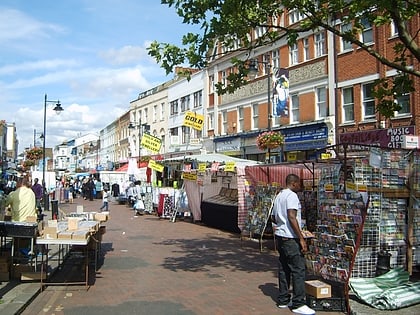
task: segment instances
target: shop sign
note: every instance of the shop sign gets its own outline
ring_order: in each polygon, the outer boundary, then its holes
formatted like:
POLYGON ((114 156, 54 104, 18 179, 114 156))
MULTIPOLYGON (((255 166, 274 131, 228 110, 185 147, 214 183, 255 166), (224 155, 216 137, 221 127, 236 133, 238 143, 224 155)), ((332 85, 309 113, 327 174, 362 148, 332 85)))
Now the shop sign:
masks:
POLYGON ((281 132, 284 135, 285 139, 284 151, 301 151, 306 150, 317 149, 328 145, 328 127, 324 122, 319 124, 315 124, 304 126, 300 126, 282 129, 281 132))
POLYGON ((297 159, 297 153, 295 152, 287 152, 287 161, 296 161, 297 159))
MULTIPOLYGON (((377 146, 383 148, 397 149, 402 148, 403 142, 405 136, 414 134, 414 126, 407 126, 403 127, 384 129, 354 132, 348 133, 344 133, 339 136, 340 140, 340 143, 346 144, 363 145, 370 145, 377 146)), ((350 150, 358 150, 355 146, 354 148, 350 148, 350 150)))
POLYGON ((238 151, 240 151, 241 144, 240 143, 240 138, 232 138, 221 141, 219 141, 215 142, 216 150, 216 152, 238 151))
POLYGON ((407 149, 414 149, 419 148, 419 136, 408 135, 404 135, 402 140, 402 148, 407 149))

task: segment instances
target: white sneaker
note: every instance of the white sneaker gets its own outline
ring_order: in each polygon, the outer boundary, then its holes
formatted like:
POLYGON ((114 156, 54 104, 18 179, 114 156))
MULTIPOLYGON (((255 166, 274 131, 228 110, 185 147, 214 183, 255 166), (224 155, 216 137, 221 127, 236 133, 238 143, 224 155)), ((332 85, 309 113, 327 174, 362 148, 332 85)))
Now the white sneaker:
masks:
POLYGON ((292 310, 293 313, 307 315, 311 315, 315 314, 315 311, 307 306, 308 305, 304 305, 300 307, 292 310))
POLYGON ((292 306, 292 301, 291 301, 287 304, 277 304, 277 307, 283 309, 288 308, 292 306))

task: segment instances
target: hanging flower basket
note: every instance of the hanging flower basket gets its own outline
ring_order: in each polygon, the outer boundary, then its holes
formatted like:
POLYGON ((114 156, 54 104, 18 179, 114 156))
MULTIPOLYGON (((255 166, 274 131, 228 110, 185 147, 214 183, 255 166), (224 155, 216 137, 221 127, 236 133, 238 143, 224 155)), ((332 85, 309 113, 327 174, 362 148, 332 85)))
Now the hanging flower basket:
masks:
POLYGON ((278 147, 284 144, 284 137, 280 132, 272 131, 268 131, 262 133, 258 136, 256 141, 257 147, 261 150, 273 149, 278 147))

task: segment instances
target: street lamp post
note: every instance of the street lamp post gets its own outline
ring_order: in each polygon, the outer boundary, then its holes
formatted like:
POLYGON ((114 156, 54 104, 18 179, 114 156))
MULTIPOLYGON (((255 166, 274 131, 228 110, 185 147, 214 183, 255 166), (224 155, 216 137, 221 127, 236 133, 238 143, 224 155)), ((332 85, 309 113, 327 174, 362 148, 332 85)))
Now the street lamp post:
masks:
POLYGON ((48 204, 46 190, 46 179, 45 181, 46 173, 46 119, 47 103, 54 103, 56 104, 53 110, 57 113, 55 114, 60 114, 63 109, 61 105, 59 100, 55 101, 48 100, 47 95, 48 94, 45 94, 44 101, 44 107, 43 128, 43 161, 42 172, 43 178, 42 182, 43 190, 43 196, 44 210, 48 208, 48 204))
MULTIPOLYGON (((272 116, 271 95, 271 66, 269 58, 269 54, 267 54, 267 61, 260 61, 255 59, 251 59, 249 65, 249 74, 252 79, 254 79, 258 73, 258 64, 260 63, 264 65, 266 74, 267 74, 267 117, 268 121, 267 128, 270 132, 272 127, 271 122, 272 116)), ((268 161, 270 161, 271 157, 271 150, 272 149, 268 148, 268 161)))

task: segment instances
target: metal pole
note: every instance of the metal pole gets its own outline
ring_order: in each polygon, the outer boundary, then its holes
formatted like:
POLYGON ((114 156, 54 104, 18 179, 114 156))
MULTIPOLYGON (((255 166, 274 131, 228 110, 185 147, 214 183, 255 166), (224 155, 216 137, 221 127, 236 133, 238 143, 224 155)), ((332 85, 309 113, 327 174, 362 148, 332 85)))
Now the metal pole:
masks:
POLYGON ((43 197, 44 209, 45 211, 48 207, 48 202, 46 196, 46 182, 45 178, 46 168, 46 119, 47 99, 47 94, 45 94, 44 103, 44 108, 43 127, 43 159, 42 172, 43 178, 42 182, 43 190, 43 197))

